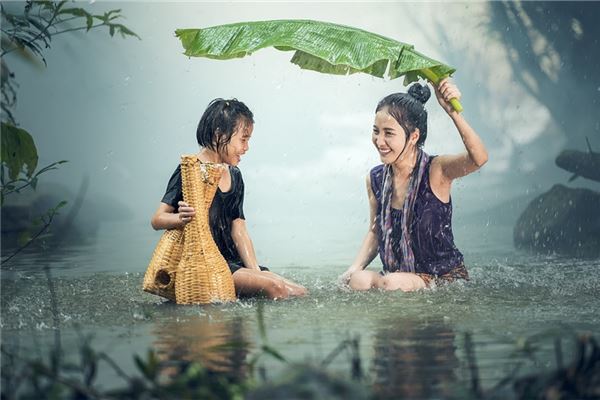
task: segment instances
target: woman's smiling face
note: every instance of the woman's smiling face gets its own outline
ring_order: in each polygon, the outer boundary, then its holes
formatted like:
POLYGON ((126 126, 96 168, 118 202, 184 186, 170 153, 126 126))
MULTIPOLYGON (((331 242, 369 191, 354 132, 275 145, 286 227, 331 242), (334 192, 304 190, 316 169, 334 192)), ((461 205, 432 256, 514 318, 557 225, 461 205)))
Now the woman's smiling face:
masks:
POLYGON ((380 156, 382 163, 387 164, 393 163, 400 155, 403 151, 406 143, 406 135, 404 130, 394 117, 388 113, 387 108, 383 108, 376 113, 372 134, 372 140, 380 156))

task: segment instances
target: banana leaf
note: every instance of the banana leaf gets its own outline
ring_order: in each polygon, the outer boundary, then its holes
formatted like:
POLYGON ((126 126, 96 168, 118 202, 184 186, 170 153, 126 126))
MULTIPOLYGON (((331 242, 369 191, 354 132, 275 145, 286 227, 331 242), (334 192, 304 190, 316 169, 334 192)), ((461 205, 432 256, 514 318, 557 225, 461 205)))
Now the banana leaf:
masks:
MULTIPOLYGON (((239 58, 249 55, 263 48, 272 47, 282 51, 295 51, 291 62, 305 69, 324 73, 344 75, 362 72, 378 77, 393 79, 404 76, 404 85, 417 81, 419 77, 427 79, 436 84, 442 79, 452 74, 455 69, 418 52, 411 45, 356 28, 324 22, 308 20, 273 20, 266 21, 243 22, 198 29, 178 29, 175 34, 181 41, 186 55, 192 57, 203 57, 220 60, 239 58)), ((463 110, 456 98, 451 100, 452 106, 458 111, 463 110)))

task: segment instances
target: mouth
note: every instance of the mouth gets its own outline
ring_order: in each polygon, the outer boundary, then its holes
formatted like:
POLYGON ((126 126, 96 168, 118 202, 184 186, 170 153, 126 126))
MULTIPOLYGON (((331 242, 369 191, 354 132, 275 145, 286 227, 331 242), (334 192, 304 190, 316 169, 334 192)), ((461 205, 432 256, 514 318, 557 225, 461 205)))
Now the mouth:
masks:
POLYGON ((379 154, 382 156, 386 156, 391 153, 391 150, 386 150, 378 149, 379 154))

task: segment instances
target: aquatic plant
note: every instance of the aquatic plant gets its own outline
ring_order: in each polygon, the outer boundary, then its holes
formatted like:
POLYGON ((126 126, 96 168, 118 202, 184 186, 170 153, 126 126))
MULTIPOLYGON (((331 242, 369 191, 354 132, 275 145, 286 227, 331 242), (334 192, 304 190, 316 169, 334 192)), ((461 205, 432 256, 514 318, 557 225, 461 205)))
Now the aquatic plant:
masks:
MULTIPOLYGON (((155 399, 260 399, 264 398, 277 399, 303 398, 322 399, 378 399, 391 398, 373 390, 368 379, 363 379, 362 362, 358 350, 358 338, 345 339, 320 362, 297 364, 284 357, 279 350, 270 345, 264 320, 263 302, 256 303, 257 323, 261 342, 248 362, 252 373, 241 378, 185 358, 163 358, 154 350, 149 350, 145 356, 134 356, 135 370, 127 373, 106 353, 93 349, 90 336, 82 337, 75 361, 61 345, 56 345, 44 356, 29 358, 21 356, 19 349, 2 347, 2 399, 155 399), (345 352, 349 355, 350 375, 332 373, 328 368, 332 360, 345 352), (285 370, 275 379, 268 378, 265 367, 258 364, 266 356, 280 363, 285 370), (112 388, 102 389, 98 382, 98 374, 110 368, 121 380, 121 384, 114 384, 112 388)), ((476 350, 471 334, 465 332, 464 339, 465 358, 468 378, 465 382, 455 382, 448 399, 532 399, 592 399, 600 396, 600 347, 592 335, 581 335, 575 338, 576 355, 566 367, 563 360, 562 340, 558 333, 552 332, 520 339, 514 344, 514 356, 519 360, 511 371, 492 388, 484 388, 480 379, 476 350), (524 375, 519 373, 528 360, 537 361, 536 355, 547 340, 555 341, 556 366, 551 372, 535 372, 524 375)), ((219 345, 215 350, 225 350, 248 345, 234 342, 219 345)))

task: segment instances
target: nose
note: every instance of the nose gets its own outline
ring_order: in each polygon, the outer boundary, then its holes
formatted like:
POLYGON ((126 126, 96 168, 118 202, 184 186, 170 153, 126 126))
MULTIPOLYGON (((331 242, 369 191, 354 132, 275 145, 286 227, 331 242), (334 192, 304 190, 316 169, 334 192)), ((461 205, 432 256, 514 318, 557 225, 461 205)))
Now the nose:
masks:
POLYGON ((383 135, 376 135, 374 139, 374 141, 375 145, 379 148, 383 147, 384 144, 385 146, 385 141, 383 137, 383 135))

